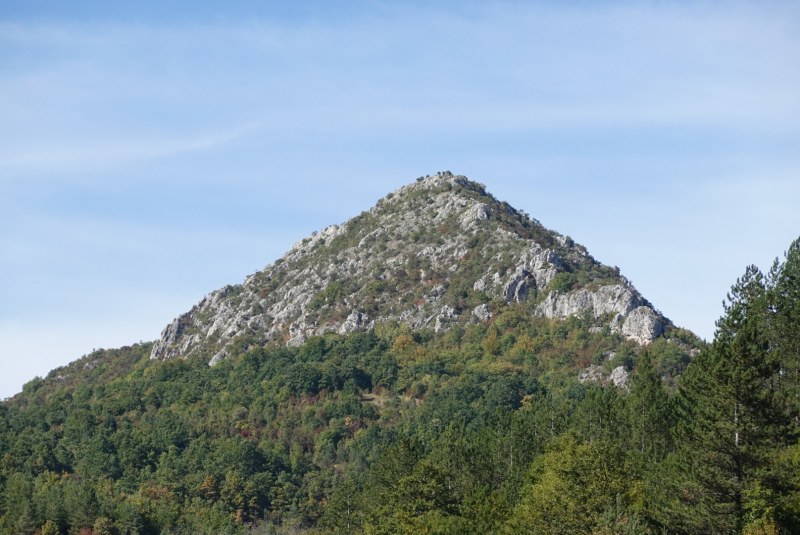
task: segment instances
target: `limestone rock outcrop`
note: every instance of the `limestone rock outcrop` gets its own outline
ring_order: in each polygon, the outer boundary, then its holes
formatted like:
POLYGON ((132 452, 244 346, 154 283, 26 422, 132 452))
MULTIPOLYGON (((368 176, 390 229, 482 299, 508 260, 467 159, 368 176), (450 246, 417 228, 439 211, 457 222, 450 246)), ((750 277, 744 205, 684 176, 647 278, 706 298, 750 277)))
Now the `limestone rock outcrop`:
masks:
POLYGON ((562 318, 587 312, 591 313, 595 318, 608 314, 625 316, 644 302, 640 295, 632 287, 622 284, 602 285, 596 289, 580 289, 564 294, 550 293, 542 303, 537 307, 537 311, 545 317, 554 318, 562 318))
POLYGON ((593 364, 579 372, 577 380, 581 383, 593 382, 602 385, 612 385, 625 391, 629 391, 629 373, 624 366, 617 366, 612 369, 610 373, 606 372, 602 366, 593 364))
POLYGON ((663 333, 665 326, 665 320, 650 307, 646 306, 640 306, 630 312, 624 320, 622 324, 621 331, 623 335, 642 344, 648 343, 663 333))
POLYGON ((548 318, 564 318, 575 315, 590 314, 595 318, 611 315, 613 319, 610 323, 612 331, 619 332, 624 336, 641 344, 649 343, 662 334, 668 322, 627 282, 605 285, 595 289, 583 288, 563 294, 550 293, 537 307, 537 312, 548 318))
POLYGON ((342 224, 330 226, 295 244, 282 258, 246 278, 242 284, 228 286, 210 293, 190 310, 167 325, 152 351, 151 358, 164 359, 199 354, 215 363, 229 356, 235 341, 239 347, 273 343, 300 345, 311 336, 369 330, 382 321, 403 323, 413 329, 428 328, 440 333, 458 324, 492 321, 491 311, 507 306, 522 306, 534 314, 556 319, 586 314, 599 327, 609 325, 613 332, 642 344, 650 342, 671 325, 615 269, 598 263, 584 248, 489 194, 483 185, 446 171, 420 178, 379 200, 373 208, 342 224), (569 275, 577 282, 566 292, 556 279, 569 275))

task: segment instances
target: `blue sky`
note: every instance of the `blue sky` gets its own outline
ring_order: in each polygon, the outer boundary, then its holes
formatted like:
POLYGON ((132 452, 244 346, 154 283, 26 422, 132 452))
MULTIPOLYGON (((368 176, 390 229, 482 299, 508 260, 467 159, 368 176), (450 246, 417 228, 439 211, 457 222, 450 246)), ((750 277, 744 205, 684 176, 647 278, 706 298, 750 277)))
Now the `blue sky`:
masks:
POLYGON ((0 398, 18 392, 24 382, 93 350, 157 338, 163 326, 210 291, 261 269, 310 232, 360 213, 385 194, 425 174, 447 169, 485 183, 493 194, 588 247, 598 260, 621 268, 643 294, 676 323, 710 339, 727 290, 750 262, 766 268, 800 233, 800 10, 793 2, 160 2, 151 4, 95 2, 5 2, 0 13, 0 398))

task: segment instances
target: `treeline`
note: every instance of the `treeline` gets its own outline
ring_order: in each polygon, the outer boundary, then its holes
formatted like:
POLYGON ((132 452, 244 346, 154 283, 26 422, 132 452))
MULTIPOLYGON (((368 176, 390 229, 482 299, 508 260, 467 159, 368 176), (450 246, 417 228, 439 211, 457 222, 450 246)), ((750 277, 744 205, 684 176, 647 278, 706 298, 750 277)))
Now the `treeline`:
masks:
POLYGON ((714 342, 705 345, 677 328, 644 349, 592 324, 587 317, 555 322, 531 316, 524 306, 497 307, 491 322, 441 333, 413 332, 400 325, 379 325, 374 332, 313 338, 300 348, 256 347, 253 340, 238 340, 239 354, 211 368, 202 360, 149 361, 150 344, 94 353, 27 385, 21 394, 0 405, 0 533, 82 534, 237 533, 533 533, 639 534, 644 533, 722 533, 771 534, 800 532, 800 362, 800 245, 796 242, 768 274, 751 267, 730 291, 714 342), (631 373, 624 388, 578 381, 578 372, 592 364, 609 372, 620 365, 631 373))

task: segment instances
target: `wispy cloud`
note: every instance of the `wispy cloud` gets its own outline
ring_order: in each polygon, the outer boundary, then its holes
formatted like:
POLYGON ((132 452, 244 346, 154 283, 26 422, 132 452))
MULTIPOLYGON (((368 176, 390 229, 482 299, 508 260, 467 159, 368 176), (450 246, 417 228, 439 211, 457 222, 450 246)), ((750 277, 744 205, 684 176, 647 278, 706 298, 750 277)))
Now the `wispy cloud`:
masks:
POLYGON ((194 17, 188 25, 152 16, 130 24, 124 17, 0 20, 0 263, 3 317, 20 321, 0 324, 0 339, 16 328, 19 344, 1 352, 19 354, 33 332, 63 333, 54 322, 35 321, 49 310, 76 309, 71 338, 87 345, 83 351, 64 347, 57 358, 68 359, 101 344, 115 344, 155 336, 152 327, 137 337, 121 327, 147 312, 145 289, 166 298, 149 302, 170 318, 218 284, 233 282, 277 256, 304 232, 350 217, 388 191, 419 174, 449 168, 487 182, 491 190, 562 231, 573 233, 604 261, 621 266, 647 296, 676 320, 709 335, 728 276, 740 270, 738 251, 778 251, 797 222, 800 115, 800 6, 781 2, 512 2, 370 3, 324 11, 256 16, 194 17), (96 308, 113 296, 117 325, 96 308), (99 341, 99 332, 117 333, 122 339, 99 341), (735 218, 747 213, 749 227, 735 218))
POLYGON ((771 12, 741 7, 723 12, 708 6, 645 4, 639 7, 602 4, 580 9, 502 4, 453 14, 432 8, 398 8, 332 25, 317 21, 291 26, 262 21, 187 27, 48 25, 3 24, 0 39, 8 48, 6 57, 26 58, 32 48, 40 51, 27 69, 23 59, 1 74, 5 124, 0 133, 5 149, 0 158, 15 165, 76 165, 107 158, 113 161, 212 146, 236 137, 237 133, 196 134, 256 118, 270 133, 309 131, 355 135, 382 130, 409 131, 422 128, 438 132, 605 128, 690 127, 796 131, 800 113, 800 47, 792 35, 798 25, 771 12), (35 151, 29 149, 37 138, 45 140, 35 151))
POLYGON ((106 139, 83 140, 72 145, 57 143, 40 146, 28 144, 23 148, 8 148, 0 149, 0 172, 8 173, 8 179, 30 180, 30 173, 37 174, 45 172, 67 172, 77 169, 91 169, 95 170, 150 159, 211 149, 232 142, 258 130, 259 125, 255 123, 243 125, 208 133, 198 133, 186 132, 182 138, 177 136, 146 138, 142 135, 127 140, 121 139, 106 139))

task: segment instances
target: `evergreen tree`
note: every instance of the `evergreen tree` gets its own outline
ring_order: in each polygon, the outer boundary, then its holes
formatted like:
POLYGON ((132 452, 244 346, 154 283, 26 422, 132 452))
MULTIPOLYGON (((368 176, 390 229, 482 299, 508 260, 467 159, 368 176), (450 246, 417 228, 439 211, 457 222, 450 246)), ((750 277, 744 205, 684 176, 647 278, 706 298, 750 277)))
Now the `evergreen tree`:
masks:
POLYGON ((532 463, 529 476, 531 482, 522 489, 520 501, 510 516, 503 532, 510 534, 571 534, 598 533, 601 526, 613 525, 613 533, 630 533, 625 527, 638 522, 631 506, 637 500, 639 487, 631 476, 622 451, 612 443, 606 441, 578 442, 574 436, 566 435, 554 441, 547 452, 532 463))
POLYGON ((800 442, 796 441, 800 433, 800 238, 791 244, 783 262, 775 261, 769 276, 770 350, 777 363, 779 385, 787 413, 784 417, 792 423, 787 430, 787 444, 793 444, 786 448, 778 448, 773 454, 772 483, 770 497, 775 508, 774 515, 776 522, 793 533, 800 532, 800 442))
MULTIPOLYGON (((793 410, 797 412, 800 407, 800 238, 792 243, 782 263, 776 260, 770 273, 769 281, 770 285, 769 304, 771 315, 770 329, 771 347, 780 366, 781 382, 786 394, 793 402, 793 410)), ((800 421, 795 417, 795 425, 800 427, 800 421)))
POLYGON ((780 387, 781 368, 776 352, 770 350, 770 311, 767 282, 756 266, 750 266, 733 287, 724 306, 725 314, 717 323, 717 333, 712 345, 700 353, 681 381, 678 403, 681 419, 676 431, 680 451, 671 462, 677 473, 669 475, 674 486, 668 521, 679 529, 692 533, 741 533, 746 525, 774 515, 779 477, 775 470, 775 451, 792 443, 793 422, 785 395, 780 387))
POLYGON ((639 357, 635 373, 631 377, 629 394, 625 401, 629 442, 631 453, 641 466, 651 466, 662 460, 672 446, 670 432, 674 418, 672 403, 655 369, 650 351, 646 349, 639 357))

